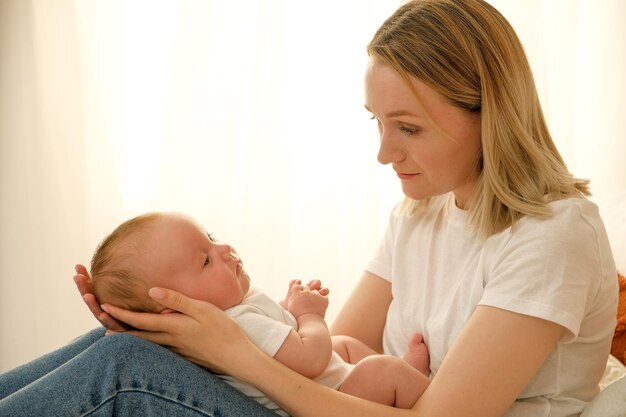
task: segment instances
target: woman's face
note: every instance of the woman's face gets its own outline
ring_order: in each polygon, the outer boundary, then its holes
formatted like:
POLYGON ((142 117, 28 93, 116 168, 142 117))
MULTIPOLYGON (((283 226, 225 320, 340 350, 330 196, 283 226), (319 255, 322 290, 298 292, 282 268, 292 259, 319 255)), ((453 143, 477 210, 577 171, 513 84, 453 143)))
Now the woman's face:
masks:
POLYGON ((465 208, 473 192, 478 178, 477 163, 481 150, 481 132, 480 115, 470 113, 452 104, 443 96, 416 78, 411 77, 412 84, 419 96, 420 102, 399 74, 388 65, 375 58, 370 58, 365 77, 365 91, 366 107, 377 120, 380 137, 379 162, 383 164, 391 164, 401 181, 403 191, 406 196, 416 200, 443 194, 451 191, 455 193, 457 207, 465 208))

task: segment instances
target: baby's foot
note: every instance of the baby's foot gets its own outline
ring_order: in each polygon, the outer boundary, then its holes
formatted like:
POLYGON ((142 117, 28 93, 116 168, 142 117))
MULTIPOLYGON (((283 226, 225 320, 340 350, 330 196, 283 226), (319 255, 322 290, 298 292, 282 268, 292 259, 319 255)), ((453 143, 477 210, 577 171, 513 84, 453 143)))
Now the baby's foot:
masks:
POLYGON ((430 363, 428 349, 423 340, 423 335, 419 333, 415 333, 409 341, 408 350, 403 359, 416 369, 429 377, 430 371, 429 367, 430 363))

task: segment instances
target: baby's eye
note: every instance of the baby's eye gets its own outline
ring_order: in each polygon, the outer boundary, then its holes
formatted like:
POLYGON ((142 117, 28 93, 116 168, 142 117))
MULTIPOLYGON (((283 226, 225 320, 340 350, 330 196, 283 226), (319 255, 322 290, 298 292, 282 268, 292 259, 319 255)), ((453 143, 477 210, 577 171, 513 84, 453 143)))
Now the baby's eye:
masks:
POLYGON ((207 266, 210 262, 210 261, 208 254, 205 258, 204 265, 205 266, 207 266))

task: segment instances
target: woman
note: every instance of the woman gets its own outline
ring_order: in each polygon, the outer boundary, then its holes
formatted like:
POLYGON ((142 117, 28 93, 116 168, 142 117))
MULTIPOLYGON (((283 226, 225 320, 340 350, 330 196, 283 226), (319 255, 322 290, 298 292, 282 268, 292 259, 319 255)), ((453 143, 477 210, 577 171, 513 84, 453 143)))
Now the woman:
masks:
MULTIPOLYGON (((137 328, 129 333, 167 347, 199 365, 251 382, 293 416, 459 416, 472 417, 577 416, 597 392, 597 384, 604 370, 614 326, 617 290, 614 265, 604 228, 595 206, 584 198, 589 193, 586 181, 576 179, 568 172, 549 135, 523 48, 509 24, 496 10, 482 0, 416 0, 400 7, 379 29, 367 49, 370 57, 365 79, 366 107, 377 122, 380 135, 379 162, 391 165, 399 177, 406 198, 391 215, 386 235, 365 273, 333 325, 332 332, 358 338, 377 351, 402 356, 414 332, 422 333, 430 349, 431 384, 411 410, 393 409, 332 391, 300 376, 259 352, 236 325, 216 308, 160 287, 150 290, 151 297, 164 306, 181 313, 164 316, 134 313, 106 305, 100 310, 87 283, 85 269, 78 268, 77 284, 92 312, 110 329, 122 331, 121 321, 137 328)), ((119 349, 106 354, 106 363, 115 363, 119 349)))

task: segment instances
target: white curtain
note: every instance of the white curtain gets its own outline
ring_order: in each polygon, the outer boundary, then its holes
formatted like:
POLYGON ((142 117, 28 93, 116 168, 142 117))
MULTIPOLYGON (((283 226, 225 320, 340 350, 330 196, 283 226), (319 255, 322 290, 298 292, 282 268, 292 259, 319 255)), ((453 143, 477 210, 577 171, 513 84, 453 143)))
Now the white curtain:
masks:
MULTIPOLYGON (((97 243, 121 221, 147 210, 172 210, 190 213, 220 238, 232 243, 241 254, 254 284, 279 299, 289 279, 322 279, 331 289, 330 320, 336 314, 375 248, 384 229, 389 211, 402 194, 390 169, 376 164, 377 132, 363 107, 362 76, 366 60, 365 46, 379 24, 401 3, 395 0, 293 2, 276 1, 0 0, 0 373, 51 350, 97 324, 82 303, 71 280, 74 262, 87 263, 97 243)), ((552 0, 540 1, 492 0, 511 21, 526 46, 555 139, 573 172, 592 179, 596 189, 605 193, 626 185, 625 95, 626 91, 626 4, 620 0, 552 0)))

